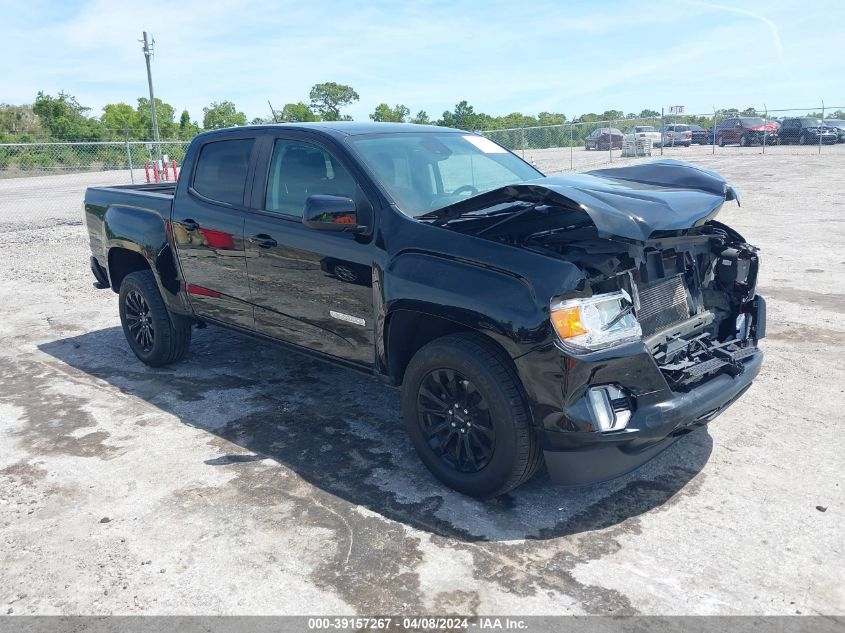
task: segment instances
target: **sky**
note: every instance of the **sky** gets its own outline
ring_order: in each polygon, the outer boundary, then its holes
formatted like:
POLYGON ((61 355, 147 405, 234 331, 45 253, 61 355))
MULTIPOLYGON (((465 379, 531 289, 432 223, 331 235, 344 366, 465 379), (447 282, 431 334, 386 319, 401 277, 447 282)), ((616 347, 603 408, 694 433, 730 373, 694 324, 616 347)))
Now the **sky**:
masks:
POLYGON ((72 94, 96 116, 106 103, 136 103, 137 97, 148 96, 144 59, 139 40, 144 29, 155 38, 153 74, 156 96, 202 123, 202 108, 213 101, 232 100, 249 118, 270 116, 268 98, 278 111, 287 102, 307 101, 312 84, 329 81, 352 85, 361 98, 344 112, 364 120, 380 102, 407 104, 413 113, 424 109, 434 119, 463 99, 486 114, 561 112, 569 116, 615 109, 627 113, 682 104, 688 113, 712 112, 714 107, 816 109, 822 105, 845 107, 845 85, 841 54, 845 32, 845 14, 841 2, 780 0, 720 2, 684 0, 657 3, 632 1, 537 2, 448 0, 346 2, 313 0, 160 0, 153 2, 110 0, 0 0, 5 35, 0 41, 0 103, 31 103, 39 89, 55 96, 60 90, 72 94))

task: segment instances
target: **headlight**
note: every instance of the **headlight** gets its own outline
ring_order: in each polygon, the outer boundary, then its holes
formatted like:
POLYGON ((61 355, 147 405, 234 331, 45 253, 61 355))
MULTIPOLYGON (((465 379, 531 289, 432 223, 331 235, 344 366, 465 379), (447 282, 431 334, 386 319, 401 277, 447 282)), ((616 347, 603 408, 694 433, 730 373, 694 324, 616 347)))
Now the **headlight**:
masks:
POLYGON ((620 343, 640 338, 642 334, 641 328, 632 311, 633 306, 629 295, 624 290, 585 298, 574 299, 562 301, 553 299, 550 307, 552 324, 562 343, 582 350, 596 350, 620 343))

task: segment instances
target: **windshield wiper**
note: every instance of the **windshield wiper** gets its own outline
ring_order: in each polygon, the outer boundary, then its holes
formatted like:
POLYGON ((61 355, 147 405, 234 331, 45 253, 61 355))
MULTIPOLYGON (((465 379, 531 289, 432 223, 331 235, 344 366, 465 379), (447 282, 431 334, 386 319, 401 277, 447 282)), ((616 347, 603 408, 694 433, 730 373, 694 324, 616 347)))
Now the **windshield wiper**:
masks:
POLYGON ((529 203, 526 207, 507 216, 501 220, 483 228, 479 231, 475 233, 476 237, 482 235, 496 228, 540 207, 547 213, 549 207, 545 205, 541 205, 538 203, 529 203))
POLYGON ((483 218, 516 212, 521 212, 527 203, 531 208, 535 205, 528 203, 515 201, 508 203, 498 203, 458 213, 453 212, 449 213, 441 213, 442 209, 436 210, 417 217, 416 219, 425 220, 431 220, 434 225, 443 226, 450 223, 455 220, 470 218, 483 218), (484 210, 493 207, 499 207, 504 205, 504 207, 483 213, 484 210))

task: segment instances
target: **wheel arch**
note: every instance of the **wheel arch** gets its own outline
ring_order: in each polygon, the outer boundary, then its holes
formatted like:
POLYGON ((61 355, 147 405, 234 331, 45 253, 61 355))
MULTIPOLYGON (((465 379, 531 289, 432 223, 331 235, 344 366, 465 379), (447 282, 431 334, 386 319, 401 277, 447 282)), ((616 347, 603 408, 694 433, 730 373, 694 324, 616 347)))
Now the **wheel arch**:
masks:
POLYGON ((464 321, 455 320, 427 311, 401 308, 393 311, 386 316, 384 332, 384 344, 387 374, 392 385, 399 386, 403 383, 405 371, 412 358, 422 347, 435 340, 451 334, 472 333, 482 337, 501 350, 510 360, 513 356, 508 350, 507 342, 502 340, 503 336, 489 329, 475 327, 464 321))
POLYGON ((107 267, 110 285, 115 294, 119 292, 121 284, 125 277, 133 272, 144 270, 152 270, 152 266, 146 257, 137 249, 122 245, 109 248, 107 258, 107 267))

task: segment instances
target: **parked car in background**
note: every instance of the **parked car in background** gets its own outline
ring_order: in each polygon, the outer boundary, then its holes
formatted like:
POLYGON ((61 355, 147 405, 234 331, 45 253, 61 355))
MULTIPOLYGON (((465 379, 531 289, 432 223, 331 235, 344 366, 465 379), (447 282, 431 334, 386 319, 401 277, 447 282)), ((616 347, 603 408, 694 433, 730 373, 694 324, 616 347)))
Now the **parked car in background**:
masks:
POLYGON ((636 126, 627 131, 624 138, 632 140, 639 139, 648 139, 652 142, 652 147, 658 147, 661 141, 661 133, 653 126, 636 126))
POLYGON ((824 125, 828 127, 833 128, 837 135, 837 142, 845 142, 845 120, 841 119, 828 119, 824 121, 824 125))
POLYGON ((836 143, 838 139, 838 135, 835 128, 824 125, 820 119, 813 117, 784 118, 780 133, 782 143, 815 144, 821 143, 830 144, 836 143))
POLYGON ((715 129, 716 135, 716 142, 722 147, 728 144, 738 144, 742 146, 750 146, 756 144, 775 144, 779 142, 778 124, 773 121, 766 121, 760 117, 743 116, 728 118, 717 124, 715 129))
POLYGON ((589 134, 585 139, 585 150, 593 149, 598 150, 622 149, 624 137, 623 133, 619 129, 613 128, 598 128, 589 134))
POLYGON ((710 136, 709 131, 698 125, 692 124, 690 125, 691 135, 691 139, 692 143, 704 145, 710 143, 709 138, 710 136))
POLYGON ((684 124, 663 125, 661 142, 664 147, 680 146, 689 147, 692 141, 692 131, 690 125, 684 124))

